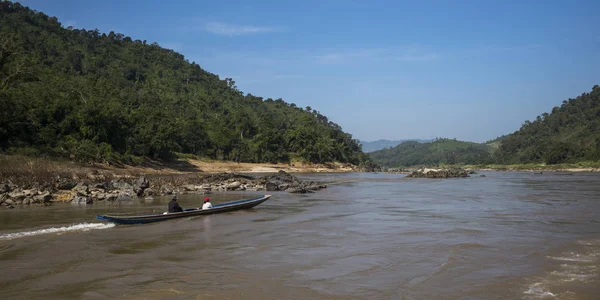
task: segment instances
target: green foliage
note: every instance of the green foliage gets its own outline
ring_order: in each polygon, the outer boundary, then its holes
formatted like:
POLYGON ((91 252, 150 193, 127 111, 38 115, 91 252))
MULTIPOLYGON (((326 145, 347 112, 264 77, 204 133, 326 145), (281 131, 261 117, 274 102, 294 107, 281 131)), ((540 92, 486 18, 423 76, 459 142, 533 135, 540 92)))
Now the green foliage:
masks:
POLYGON ((520 130, 508 135, 503 136, 483 144, 470 143, 446 139, 439 139, 431 143, 404 142, 396 147, 369 153, 375 163, 387 167, 396 167, 418 165, 467 164, 471 165, 488 166, 493 163, 492 168, 509 167, 513 169, 535 169, 546 164, 562 167, 568 166, 575 167, 588 167, 600 161, 600 86, 595 85, 590 93, 585 93, 574 99, 565 100, 560 107, 554 107, 550 114, 544 113, 532 121, 525 121, 520 130))
POLYGON ((383 167, 398 167, 420 165, 445 165, 468 164, 483 164, 491 162, 491 148, 487 145, 468 142, 458 141, 454 139, 436 139, 435 141, 426 143, 420 143, 416 141, 406 141, 395 147, 379 150, 368 154, 374 162, 383 167))
POLYGON ((600 87, 596 84, 590 93, 585 93, 574 99, 565 100, 560 107, 553 107, 551 114, 545 113, 539 116, 533 121, 525 121, 520 130, 502 138, 500 146, 493 157, 499 163, 508 164, 543 163, 551 164, 572 163, 583 161, 600 161, 600 87))
POLYGON ((0 152, 12 148, 35 149, 35 153, 43 153, 71 158, 80 161, 135 161, 140 157, 169 158, 180 152, 206 158, 252 162, 286 162, 293 156, 315 163, 336 161, 358 165, 368 162, 357 141, 317 111, 309 107, 305 110, 282 100, 265 99, 240 92, 230 78, 223 79, 204 70, 197 63, 188 61, 179 53, 113 32, 107 34, 94 30, 63 28, 56 18, 29 9, 18 3, 0 1, 0 152))

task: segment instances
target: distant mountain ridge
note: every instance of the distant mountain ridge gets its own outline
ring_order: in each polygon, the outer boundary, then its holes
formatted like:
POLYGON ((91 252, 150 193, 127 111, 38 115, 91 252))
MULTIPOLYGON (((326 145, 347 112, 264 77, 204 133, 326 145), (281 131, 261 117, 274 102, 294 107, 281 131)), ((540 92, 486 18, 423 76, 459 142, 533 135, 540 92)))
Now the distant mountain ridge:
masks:
POLYGON ((406 141, 394 147, 373 152, 369 154, 373 162, 383 167, 402 167, 420 165, 437 165, 460 164, 486 164, 492 162, 492 154, 494 147, 487 144, 481 144, 470 142, 458 141, 454 139, 448 139, 442 138, 429 142, 420 143, 415 141, 406 141))
POLYGON ((433 140, 429 139, 430 140, 417 139, 413 139, 395 140, 379 139, 381 140, 371 141, 372 142, 364 141, 360 141, 361 146, 362 144, 362 149, 364 153, 372 152, 388 148, 394 147, 406 141, 413 141, 421 143, 429 142, 433 140))

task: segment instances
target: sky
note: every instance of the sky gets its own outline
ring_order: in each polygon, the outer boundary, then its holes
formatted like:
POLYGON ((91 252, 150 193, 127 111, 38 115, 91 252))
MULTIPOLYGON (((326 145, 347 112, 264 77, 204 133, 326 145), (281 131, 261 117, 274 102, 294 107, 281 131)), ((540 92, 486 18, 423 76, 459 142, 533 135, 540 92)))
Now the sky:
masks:
POLYGON ((455 0, 425 1, 329 0, 275 1, 159 1, 153 0, 137 1, 25 0, 20 3, 57 18, 65 26, 119 33, 175 50, 221 78, 232 78, 241 91, 265 98, 281 98, 302 107, 310 106, 338 124, 355 138, 366 141, 381 139, 428 139, 438 137, 483 142, 518 130, 523 122, 550 111, 564 100, 578 96, 600 83, 600 0, 561 1, 547 0, 528 1, 455 0))

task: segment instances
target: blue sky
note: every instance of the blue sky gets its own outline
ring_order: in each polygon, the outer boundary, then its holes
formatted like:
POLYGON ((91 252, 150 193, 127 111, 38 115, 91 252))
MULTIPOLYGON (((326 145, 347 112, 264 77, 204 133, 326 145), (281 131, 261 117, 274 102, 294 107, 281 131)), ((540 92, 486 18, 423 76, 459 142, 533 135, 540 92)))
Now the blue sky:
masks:
POLYGON ((590 91, 593 85, 600 84, 600 1, 457 1, 368 1, 364 0, 278 1, 135 1, 25 0, 23 4, 52 16, 57 16, 63 25, 108 32, 113 31, 176 50, 222 78, 231 77, 243 92, 267 98, 280 98, 303 107, 311 106, 360 140, 423 138, 443 137, 482 142, 517 130, 525 120, 530 120, 566 100, 590 91))

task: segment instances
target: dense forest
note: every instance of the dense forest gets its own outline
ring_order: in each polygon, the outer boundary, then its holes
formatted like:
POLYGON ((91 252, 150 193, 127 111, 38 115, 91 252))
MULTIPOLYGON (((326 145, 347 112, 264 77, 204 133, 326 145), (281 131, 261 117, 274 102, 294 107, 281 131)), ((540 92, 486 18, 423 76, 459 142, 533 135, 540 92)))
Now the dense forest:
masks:
POLYGON ((454 139, 448 139, 440 138, 431 142, 423 143, 416 141, 406 141, 395 147, 376 151, 369 154, 374 163, 384 167, 398 167, 420 165, 479 164, 486 164, 492 162, 491 149, 488 145, 469 142, 458 141, 454 139))
POLYGON ((419 165, 460 164, 528 164, 532 163, 549 165, 563 163, 574 163, 586 161, 600 161, 600 87, 596 84, 590 93, 585 93, 574 99, 565 100, 560 107, 554 107, 550 113, 544 113, 532 121, 525 121, 521 128, 515 132, 482 144, 463 142, 447 139, 439 139, 430 143, 405 142, 395 147, 369 153, 374 162, 385 167, 395 167, 419 165))
POLYGON ((406 141, 415 141, 423 143, 433 141, 431 140, 412 139, 400 140, 393 140, 379 139, 381 140, 371 141, 359 141, 362 147, 363 152, 367 153, 388 148, 394 147, 406 141))
POLYGON ((495 161, 500 164, 527 163, 544 163, 548 164, 569 163, 584 161, 600 161, 600 87, 596 84, 590 93, 585 93, 573 99, 563 100, 561 107, 555 106, 550 113, 544 113, 532 121, 525 121, 519 130, 498 140, 502 143, 494 156, 495 161))
POLYGON ((233 79, 223 79, 202 69, 199 64, 187 61, 184 56, 171 50, 117 33, 63 27, 57 19, 12 2, 0 1, 0 152, 52 155, 66 157, 81 161, 126 162, 136 157, 169 158, 180 152, 214 159, 250 162, 285 162, 296 160, 319 163, 335 161, 359 165, 365 163, 366 158, 357 140, 315 109, 298 107, 281 99, 264 99, 238 90, 233 79))

